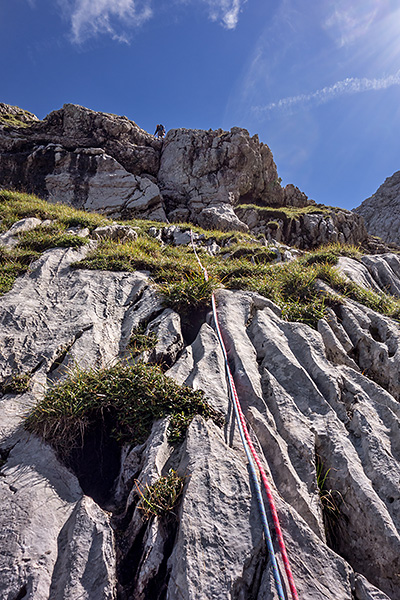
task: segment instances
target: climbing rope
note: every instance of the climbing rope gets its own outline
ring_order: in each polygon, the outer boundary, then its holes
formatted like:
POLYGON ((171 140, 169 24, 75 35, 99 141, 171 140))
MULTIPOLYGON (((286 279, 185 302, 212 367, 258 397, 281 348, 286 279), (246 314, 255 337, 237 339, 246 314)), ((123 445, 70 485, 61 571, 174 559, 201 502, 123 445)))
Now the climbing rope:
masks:
MULTIPOLYGON (((224 359, 230 393, 232 399, 239 431, 249 464, 256 491, 256 494, 268 550, 270 555, 276 589, 280 600, 285 600, 282 584, 273 546, 270 530, 267 519, 265 507, 254 463, 257 465, 268 501, 283 562, 286 575, 293 600, 299 600, 293 577, 274 500, 268 480, 260 459, 250 437, 244 415, 241 406, 228 360, 227 350, 223 339, 219 322, 215 297, 213 292, 211 299, 213 316, 218 339, 220 344, 224 359)), ((209 277, 206 269, 202 264, 195 248, 192 230, 191 233, 191 244, 198 263, 203 272, 205 281, 208 281, 209 277)))

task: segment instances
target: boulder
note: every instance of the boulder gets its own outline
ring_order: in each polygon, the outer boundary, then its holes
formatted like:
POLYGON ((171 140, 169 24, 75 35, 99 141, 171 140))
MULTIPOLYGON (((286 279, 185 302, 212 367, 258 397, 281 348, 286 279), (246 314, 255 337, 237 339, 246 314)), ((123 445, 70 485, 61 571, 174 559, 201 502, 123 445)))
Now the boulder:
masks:
POLYGON ((237 217, 232 206, 224 204, 220 206, 213 206, 203 209, 198 216, 197 221, 200 226, 205 229, 227 231, 237 231, 248 232, 249 230, 248 226, 237 217))
POLYGON ((9 230, 2 234, 0 234, 0 243, 7 246, 11 247, 15 246, 18 242, 18 236, 19 234, 36 228, 42 224, 41 220, 35 217, 28 217, 18 221, 11 226, 9 230))
POLYGON ((129 241, 135 241, 137 238, 137 233, 134 228, 127 225, 114 224, 109 226, 97 227, 93 232, 93 237, 99 239, 105 239, 124 242, 129 241))

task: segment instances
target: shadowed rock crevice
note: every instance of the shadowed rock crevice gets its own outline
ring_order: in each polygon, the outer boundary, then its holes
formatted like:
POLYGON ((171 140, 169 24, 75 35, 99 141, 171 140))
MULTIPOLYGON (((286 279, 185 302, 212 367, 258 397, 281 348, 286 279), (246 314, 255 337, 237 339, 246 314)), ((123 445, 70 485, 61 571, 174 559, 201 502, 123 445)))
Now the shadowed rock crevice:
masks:
POLYGON ((17 594, 13 599, 14 600, 22 600, 27 597, 28 591, 27 586, 25 585, 23 585, 17 594))
POLYGON ((129 600, 133 598, 140 600, 166 600, 170 575, 170 569, 167 564, 173 550, 178 527, 177 518, 173 515, 162 519, 157 525, 158 535, 162 540, 157 549, 162 558, 154 570, 151 577, 144 586, 142 579, 147 580, 146 571, 146 561, 148 557, 148 549, 146 552, 147 539, 149 532, 149 523, 143 525, 136 536, 133 544, 125 555, 121 551, 121 547, 116 553, 121 555, 118 560, 118 600, 129 600))
POLYGON ((93 425, 85 430, 82 441, 82 446, 72 449, 66 464, 76 475, 84 493, 92 498, 101 506, 107 505, 112 499, 112 494, 114 483, 119 473, 120 467, 121 450, 120 446, 112 434, 113 425, 105 415, 104 421, 93 425))

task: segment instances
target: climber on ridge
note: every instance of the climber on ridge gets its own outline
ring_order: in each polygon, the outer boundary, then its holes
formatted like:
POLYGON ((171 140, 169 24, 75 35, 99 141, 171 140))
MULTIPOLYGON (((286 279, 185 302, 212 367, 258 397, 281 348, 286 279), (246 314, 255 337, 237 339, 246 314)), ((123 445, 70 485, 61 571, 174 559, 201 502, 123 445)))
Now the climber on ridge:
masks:
POLYGON ((159 139, 164 137, 166 132, 165 129, 165 128, 162 124, 158 124, 155 131, 154 136, 157 136, 159 139))

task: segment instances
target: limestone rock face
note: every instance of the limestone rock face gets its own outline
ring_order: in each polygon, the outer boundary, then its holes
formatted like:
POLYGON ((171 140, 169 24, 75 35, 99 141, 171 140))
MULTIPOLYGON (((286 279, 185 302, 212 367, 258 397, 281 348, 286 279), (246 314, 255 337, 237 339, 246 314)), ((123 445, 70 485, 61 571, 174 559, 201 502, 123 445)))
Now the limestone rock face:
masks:
POLYGON ((371 197, 367 199, 357 208, 353 211, 364 218, 367 229, 370 234, 379 237, 386 242, 391 242, 400 245, 400 171, 396 171, 392 176, 387 178, 385 181, 371 197))
POLYGON ((125 117, 100 113, 78 106, 69 104, 47 116, 43 121, 34 122, 28 127, 0 128, 0 186, 4 188, 21 189, 32 192, 52 201, 65 203, 80 208, 97 211, 120 218, 145 217, 162 221, 167 220, 161 195, 154 179, 159 167, 160 142, 125 117))
POLYGON ((98 211, 122 219, 133 217, 176 222, 188 221, 206 227, 224 231, 233 230, 262 234, 266 239, 306 248, 329 242, 362 243, 367 235, 361 218, 345 211, 332 211, 328 215, 307 214, 289 223, 273 219, 273 226, 257 211, 257 207, 290 207, 300 209, 316 203, 292 184, 282 187, 270 149, 255 136, 251 137, 245 129, 234 127, 228 132, 221 130, 212 131, 177 129, 169 131, 165 139, 157 140, 125 117, 93 111, 73 104, 67 104, 40 121, 25 111, 0 104, 0 187, 32 192, 50 201, 67 203, 79 208, 98 211), (250 209, 237 208, 251 205, 250 209))
POLYGON ((169 211, 185 209, 189 211, 189 218, 197 223, 201 211, 212 206, 235 206, 241 202, 251 202, 256 201, 273 204, 281 204, 283 196, 283 192, 278 181, 278 175, 271 151, 266 145, 260 143, 257 136, 251 138, 246 130, 233 127, 230 132, 181 129, 169 131, 163 144, 158 181, 169 211))
POLYGON ((250 208, 238 208, 236 212, 241 221, 247 224, 250 230, 255 234, 263 234, 268 241, 275 241, 304 249, 308 249, 331 243, 351 244, 357 245, 367 240, 368 234, 362 217, 344 209, 334 209, 330 210, 325 207, 313 209, 310 213, 299 213, 295 215, 287 214, 283 211, 273 211, 266 209, 254 207, 250 208))
MULTIPOLYGON (((15 598, 73 600, 168 598, 172 600, 245 599, 276 598, 270 561, 266 553, 256 499, 227 389, 224 360, 210 315, 191 344, 185 343, 178 314, 165 308, 145 274, 70 269, 70 264, 84 257, 88 248, 48 250, 0 301, 0 379, 5 380, 15 371, 32 374, 30 390, 22 394, 3 394, 0 399, 0 595, 8 600, 15 598), (226 416, 223 428, 196 416, 182 445, 171 445, 167 439, 168 419, 156 421, 147 442, 135 447, 126 446, 114 464, 97 465, 100 475, 96 481, 90 471, 77 476, 63 466, 51 448, 23 430, 23 418, 49 386, 63 378, 71 366, 109 365, 126 354, 131 333, 141 327, 155 334, 158 343, 142 359, 163 364, 169 377, 205 392, 210 403, 226 416), (185 478, 184 493, 170 518, 154 517, 145 523, 138 505, 138 487, 153 483, 172 468, 185 478)), ((400 600, 398 557, 400 553, 400 386, 399 381, 400 337, 398 323, 350 301, 330 311, 316 332, 303 324, 282 321, 279 308, 258 293, 218 290, 217 299, 218 314, 240 400, 273 491, 299 596, 316 600, 400 600), (327 513, 324 495, 336 504, 338 512, 327 513), (319 472, 327 476, 322 491, 319 472)), ((347 259, 341 267, 347 276, 373 289, 400 289, 400 264, 397 255, 366 256, 361 263, 347 259)))

